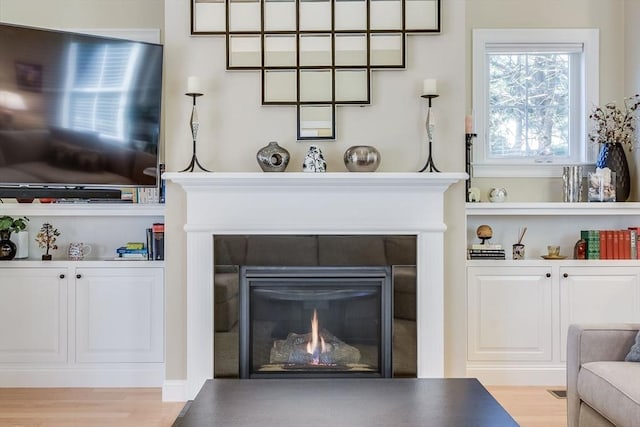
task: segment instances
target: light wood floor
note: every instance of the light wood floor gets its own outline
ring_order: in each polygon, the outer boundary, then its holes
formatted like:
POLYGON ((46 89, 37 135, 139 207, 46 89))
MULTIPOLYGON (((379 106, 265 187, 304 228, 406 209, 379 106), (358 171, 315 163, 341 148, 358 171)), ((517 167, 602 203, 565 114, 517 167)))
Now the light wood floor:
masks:
MULTIPOLYGON (((84 388, 15 389, 0 388, 0 427, 101 427, 105 426, 134 427, 170 426, 183 408, 184 403, 168 402, 161 402, 161 389, 149 388, 126 389, 84 388)), ((554 398, 545 387, 518 387, 492 386, 487 388, 500 403, 515 419, 523 427, 566 427, 566 400, 554 398)))
POLYGON ((502 386, 485 386, 487 389, 511 416, 519 423, 521 427, 567 427, 566 414, 566 399, 560 399, 553 396, 548 390, 559 390, 559 387, 524 387, 502 386))

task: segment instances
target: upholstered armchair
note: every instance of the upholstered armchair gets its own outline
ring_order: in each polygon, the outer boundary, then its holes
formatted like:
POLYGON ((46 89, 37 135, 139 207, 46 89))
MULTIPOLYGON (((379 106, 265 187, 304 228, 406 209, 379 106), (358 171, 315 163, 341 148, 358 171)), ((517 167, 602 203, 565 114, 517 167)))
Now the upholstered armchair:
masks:
POLYGON ((583 324, 569 326, 567 345, 567 393, 568 427, 617 426, 640 426, 640 363, 624 361, 634 344, 640 324, 613 324, 589 325, 583 324))

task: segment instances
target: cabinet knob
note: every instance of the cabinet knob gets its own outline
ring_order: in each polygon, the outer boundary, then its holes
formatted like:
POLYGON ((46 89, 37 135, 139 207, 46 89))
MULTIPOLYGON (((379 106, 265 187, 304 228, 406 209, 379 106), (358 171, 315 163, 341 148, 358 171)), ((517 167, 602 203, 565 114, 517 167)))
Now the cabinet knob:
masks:
POLYGON ((546 273, 546 277, 549 278, 551 277, 551 273, 546 273))
POLYGON ((76 274, 76 278, 79 279, 83 278, 82 277, 82 275, 80 274, 76 274))
POLYGON ((566 278, 569 276, 568 273, 563 273, 563 277, 566 278))
POLYGON ((60 279, 64 279, 65 278, 65 274, 60 274, 59 277, 60 279))

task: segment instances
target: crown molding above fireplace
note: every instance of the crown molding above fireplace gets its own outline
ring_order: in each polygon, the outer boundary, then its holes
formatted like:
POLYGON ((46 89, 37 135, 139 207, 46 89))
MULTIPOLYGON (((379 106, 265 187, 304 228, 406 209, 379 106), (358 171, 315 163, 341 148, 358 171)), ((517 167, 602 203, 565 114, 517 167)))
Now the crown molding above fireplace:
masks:
POLYGON ((186 399, 193 399, 206 380, 213 377, 213 234, 328 234, 361 235, 408 234, 417 236, 417 365, 419 378, 444 377, 444 262, 443 251, 445 226, 444 219, 444 193, 451 185, 468 178, 465 173, 218 173, 165 173, 162 178, 183 188, 186 194, 185 208, 187 245, 187 358, 186 399))

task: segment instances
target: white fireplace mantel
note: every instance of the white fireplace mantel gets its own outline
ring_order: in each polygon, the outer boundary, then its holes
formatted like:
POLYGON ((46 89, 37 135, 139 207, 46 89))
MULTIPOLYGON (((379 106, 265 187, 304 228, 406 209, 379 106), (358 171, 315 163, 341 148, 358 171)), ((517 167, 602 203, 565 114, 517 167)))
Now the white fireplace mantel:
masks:
POLYGON ((213 252, 212 235, 219 234, 394 234, 415 235, 417 239, 417 357, 418 377, 444 377, 444 264, 443 253, 445 224, 444 219, 444 192, 453 184, 468 177, 465 173, 202 173, 164 173, 163 178, 182 187, 186 193, 187 275, 187 376, 183 399, 193 399, 205 381, 213 376, 213 252))

